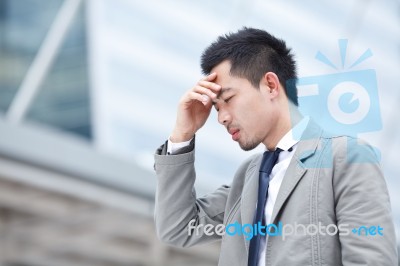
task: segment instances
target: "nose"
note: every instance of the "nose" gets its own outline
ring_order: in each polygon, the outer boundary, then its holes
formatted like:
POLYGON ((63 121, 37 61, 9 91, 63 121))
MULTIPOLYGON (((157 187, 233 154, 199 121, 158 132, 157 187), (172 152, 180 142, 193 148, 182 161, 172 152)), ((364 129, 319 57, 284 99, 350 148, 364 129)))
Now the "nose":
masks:
POLYGON ((218 114, 218 119, 219 123, 225 126, 227 126, 231 121, 231 117, 229 113, 223 108, 220 108, 218 114))

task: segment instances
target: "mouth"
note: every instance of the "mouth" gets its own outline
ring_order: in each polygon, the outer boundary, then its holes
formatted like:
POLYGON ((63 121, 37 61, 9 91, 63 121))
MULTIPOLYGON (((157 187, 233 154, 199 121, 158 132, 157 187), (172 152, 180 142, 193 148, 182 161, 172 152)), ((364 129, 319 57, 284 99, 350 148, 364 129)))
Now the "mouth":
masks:
POLYGON ((229 132, 232 136, 232 140, 237 141, 240 137, 240 130, 238 129, 229 129, 229 132))

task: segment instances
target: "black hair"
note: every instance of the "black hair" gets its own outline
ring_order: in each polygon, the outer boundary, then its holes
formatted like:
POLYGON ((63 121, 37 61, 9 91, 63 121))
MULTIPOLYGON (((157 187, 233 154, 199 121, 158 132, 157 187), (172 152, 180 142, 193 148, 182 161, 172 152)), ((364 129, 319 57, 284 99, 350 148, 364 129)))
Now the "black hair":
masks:
POLYGON ((235 76, 246 78, 254 87, 259 88, 260 81, 264 74, 268 72, 274 72, 278 77, 282 86, 283 86, 288 97, 295 105, 298 105, 297 91, 296 84, 297 78, 296 63, 290 48, 287 47, 285 41, 277 38, 263 30, 245 27, 237 32, 219 36, 203 53, 201 59, 201 67, 204 74, 208 75, 213 68, 225 60, 229 60, 231 64, 231 68, 230 73, 235 76))

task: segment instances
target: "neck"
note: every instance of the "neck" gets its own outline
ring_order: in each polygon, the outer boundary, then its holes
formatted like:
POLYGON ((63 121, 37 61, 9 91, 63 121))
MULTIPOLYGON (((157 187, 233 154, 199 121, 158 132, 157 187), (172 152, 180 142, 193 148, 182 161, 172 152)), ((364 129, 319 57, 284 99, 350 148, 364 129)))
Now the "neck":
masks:
POLYGON ((275 126, 272 130, 270 135, 263 143, 268 150, 274 150, 279 142, 283 137, 286 134, 300 121, 303 117, 296 106, 289 101, 286 107, 281 109, 280 116, 276 120, 275 126))

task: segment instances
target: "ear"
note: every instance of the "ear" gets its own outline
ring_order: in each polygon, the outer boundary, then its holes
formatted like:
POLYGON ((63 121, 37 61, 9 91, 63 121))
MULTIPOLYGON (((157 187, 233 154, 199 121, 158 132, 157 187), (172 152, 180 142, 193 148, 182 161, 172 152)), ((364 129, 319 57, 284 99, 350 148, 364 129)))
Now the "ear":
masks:
POLYGON ((278 76, 275 73, 271 72, 267 72, 263 77, 261 81, 261 82, 265 87, 268 91, 266 92, 270 94, 271 98, 274 98, 278 96, 280 92, 280 84, 278 76))

